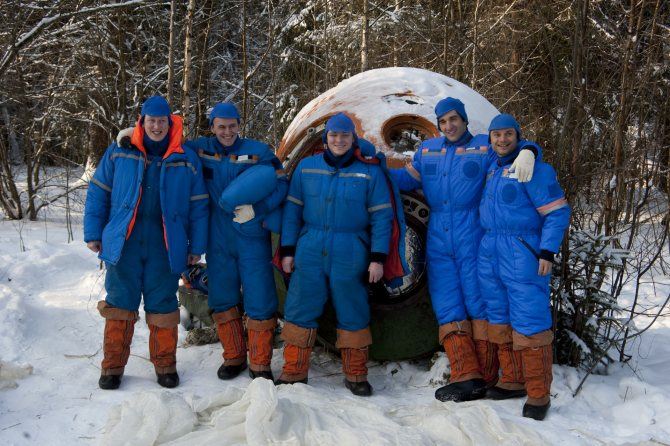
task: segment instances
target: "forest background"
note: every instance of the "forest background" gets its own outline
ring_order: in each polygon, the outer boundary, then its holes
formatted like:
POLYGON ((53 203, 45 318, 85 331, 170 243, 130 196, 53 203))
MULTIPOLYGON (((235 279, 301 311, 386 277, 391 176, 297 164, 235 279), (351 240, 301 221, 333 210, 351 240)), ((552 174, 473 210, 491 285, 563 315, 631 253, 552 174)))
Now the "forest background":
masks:
POLYGON ((575 347, 563 352, 562 361, 575 365, 587 357, 591 368, 610 359, 626 360, 626 341, 646 328, 630 323, 638 317, 663 317, 665 305, 649 307, 638 304, 639 291, 668 280, 668 192, 670 176, 670 3, 659 0, 456 1, 424 0, 283 1, 275 0, 128 1, 104 2, 83 0, 41 1, 3 0, 0 9, 0 215, 12 220, 39 219, 51 205, 70 205, 71 192, 86 185, 80 174, 95 163, 120 129, 134 124, 144 98, 157 93, 167 96, 175 112, 185 117, 185 137, 207 134, 207 109, 218 101, 235 101, 243 117, 243 134, 277 147, 287 126, 303 105, 342 80, 369 69, 391 66, 423 68, 447 75, 477 90, 501 111, 514 114, 522 124, 525 136, 542 144, 546 160, 555 166, 573 208, 572 230, 555 268, 554 301, 555 319, 575 347), (630 298, 624 312, 616 301, 625 287, 630 298), (612 347, 619 351, 619 359, 611 356, 612 347))

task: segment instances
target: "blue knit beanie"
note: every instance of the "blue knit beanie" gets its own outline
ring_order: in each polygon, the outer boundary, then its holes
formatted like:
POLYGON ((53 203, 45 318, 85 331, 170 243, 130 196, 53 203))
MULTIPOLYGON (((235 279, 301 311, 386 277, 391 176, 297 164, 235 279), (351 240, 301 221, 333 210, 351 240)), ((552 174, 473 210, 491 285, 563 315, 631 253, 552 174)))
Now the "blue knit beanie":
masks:
POLYGON ((167 116, 168 118, 171 114, 171 110, 169 105, 166 99, 161 96, 152 96, 147 99, 143 104, 141 110, 141 118, 147 115, 157 117, 167 116))
POLYGON ((354 138, 354 145, 356 145, 357 140, 357 136, 355 130, 355 126, 352 120, 347 116, 343 113, 337 113, 328 119, 326 123, 325 129, 322 138, 323 142, 327 144, 327 136, 328 132, 345 132, 352 133, 354 138))
POLYGON ((210 127, 213 125, 214 118, 235 119, 240 123, 240 116, 238 111, 236 107, 233 103, 227 102, 220 102, 215 105, 212 109, 209 115, 209 123, 210 127))
MULTIPOLYGON (((493 118, 488 128, 489 136, 491 131, 495 130, 499 130, 511 128, 515 129, 517 135, 517 139, 521 141, 521 132, 520 125, 512 115, 508 114, 500 114, 493 118)), ((490 142, 490 135, 489 140, 490 142)))
MULTIPOLYGON (((441 100, 436 104, 435 109, 435 114, 437 118, 438 122, 441 117, 450 111, 455 110, 462 119, 468 124, 468 118, 465 109, 464 103, 458 99, 450 97, 448 97, 441 100)), ((439 123, 438 126, 439 129, 439 123)))

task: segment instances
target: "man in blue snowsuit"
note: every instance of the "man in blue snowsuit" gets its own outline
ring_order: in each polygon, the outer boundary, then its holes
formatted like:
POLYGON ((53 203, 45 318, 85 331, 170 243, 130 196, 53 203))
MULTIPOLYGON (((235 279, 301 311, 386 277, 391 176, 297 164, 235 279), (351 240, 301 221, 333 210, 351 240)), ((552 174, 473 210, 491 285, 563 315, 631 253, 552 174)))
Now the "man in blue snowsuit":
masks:
MULTIPOLYGON (((467 129, 468 119, 463 102, 455 98, 448 97, 438 102, 435 108, 438 126, 445 136, 427 140, 422 143, 406 168, 391 170, 392 177, 401 191, 422 189, 430 210, 427 240, 427 253, 428 283, 433 306, 439 325, 439 341, 446 351, 451 367, 450 384, 436 390, 436 398, 440 400, 465 401, 484 397, 487 385, 493 384, 497 378, 498 368, 495 346, 488 341, 488 329, 484 304, 479 291, 476 266, 478 246, 482 233, 479 223, 478 208, 488 168, 496 156, 488 147, 488 135, 471 135, 467 129)), ((520 155, 515 168, 524 179, 530 178, 536 153, 525 149, 520 155)))
POLYGON ((485 232, 481 242, 478 259, 479 281, 491 334, 490 340, 498 345, 502 375, 495 387, 488 389, 487 396, 494 399, 505 399, 529 395, 523 410, 523 416, 543 420, 550 406, 549 392, 552 379, 552 323, 549 299, 550 291, 549 285, 552 261, 559 248, 570 220, 570 209, 552 166, 536 161, 532 180, 521 184, 510 167, 522 149, 536 144, 522 139, 519 124, 511 115, 501 114, 493 119, 489 128, 491 145, 498 158, 488 171, 486 185, 480 206, 481 224, 485 232))
POLYGON ((238 306, 241 301, 240 286, 243 290, 243 304, 247 319, 249 362, 249 373, 252 378, 261 377, 273 380, 270 364, 273 348, 273 336, 276 325, 277 298, 273 274, 270 229, 279 232, 279 227, 268 227, 270 221, 280 221, 278 214, 288 188, 288 181, 280 163, 267 144, 239 136, 240 115, 233 103, 219 103, 212 108, 209 121, 214 137, 204 137, 185 143, 202 159, 204 176, 211 199, 210 204, 209 242, 207 250, 208 280, 208 300, 223 348, 224 363, 218 370, 218 377, 225 380, 234 378, 247 367, 247 345, 245 341, 242 315, 238 306))
POLYGON ((187 269, 187 265, 196 263, 206 248, 208 195, 203 179, 200 161, 195 153, 181 146, 182 119, 171 114, 168 103, 158 95, 146 100, 142 107, 140 119, 126 148, 114 143, 106 150, 90 183, 86 201, 84 220, 84 238, 89 248, 105 261, 107 269, 105 280, 106 298, 98 303, 98 311, 106 319, 104 335, 104 356, 99 386, 103 389, 118 389, 127 362, 139 306, 143 296, 147 323, 150 330, 149 344, 150 356, 160 385, 169 388, 177 386, 180 380, 176 370, 176 355, 179 315, 176 293, 180 274, 187 269))
POLYGON ((379 165, 367 164, 358 159, 355 153, 358 146, 354 123, 344 113, 338 113, 327 120, 324 136, 325 152, 301 160, 294 171, 284 209, 281 245, 282 267, 287 274, 293 270, 285 305, 285 323, 281 335, 285 343, 283 370, 277 384, 307 382, 310 354, 316 337, 317 321, 329 296, 335 309, 337 321, 337 346, 341 352, 346 385, 355 395, 370 396, 373 390, 367 380, 368 347, 372 342, 369 326, 370 314, 366 284, 379 281, 383 275, 383 264, 389 252, 393 215, 393 208, 387 183, 379 165))

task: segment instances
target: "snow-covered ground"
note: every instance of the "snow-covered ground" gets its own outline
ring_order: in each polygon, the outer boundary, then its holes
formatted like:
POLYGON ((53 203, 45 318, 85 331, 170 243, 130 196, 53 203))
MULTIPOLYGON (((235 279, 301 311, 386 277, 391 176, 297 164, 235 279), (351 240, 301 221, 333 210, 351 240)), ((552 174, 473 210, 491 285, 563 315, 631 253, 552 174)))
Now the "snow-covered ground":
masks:
MULTIPOLYGON (((137 324, 131 356, 120 390, 107 392, 98 388, 103 321, 96 311, 96 302, 104 297, 103 274, 96 259, 81 240, 81 226, 74 223, 75 242, 69 243, 62 216, 50 215, 46 221, 21 223, 0 220, 0 445, 155 444, 195 445, 199 444, 306 445, 411 445, 670 444, 670 321, 661 319, 630 348, 634 356, 629 365, 612 367, 608 376, 591 376, 577 397, 572 396, 583 375, 568 367, 554 366, 552 409, 544 423, 520 417, 523 400, 497 402, 484 400, 460 404, 439 402, 432 396, 449 364, 442 353, 431 367, 429 362, 371 363, 370 380, 376 392, 371 398, 357 398, 343 387, 339 360, 320 350, 313 355, 309 385, 275 386, 264 380, 251 381, 246 374, 226 383, 215 377, 222 358, 220 345, 178 347, 178 361, 181 385, 172 391, 158 387, 148 355, 148 330, 143 320, 137 324)), ((274 351, 273 370, 277 375, 281 367, 281 350, 274 351)), ((180 328, 181 342, 187 334, 180 328)))

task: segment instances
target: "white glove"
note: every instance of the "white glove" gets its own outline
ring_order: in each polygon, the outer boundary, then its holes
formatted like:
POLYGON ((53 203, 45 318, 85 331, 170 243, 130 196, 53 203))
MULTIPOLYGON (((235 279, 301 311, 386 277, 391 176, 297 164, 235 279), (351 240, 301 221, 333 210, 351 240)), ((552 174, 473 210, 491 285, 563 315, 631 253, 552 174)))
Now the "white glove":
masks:
POLYGON ((510 172, 514 171, 519 182, 527 182, 531 180, 533 176, 534 167, 535 161, 535 156, 531 150, 527 149, 521 150, 516 159, 510 168, 510 172))
POLYGON ((132 135, 134 130, 134 127, 130 127, 120 131, 117 135, 116 140, 117 145, 122 147, 123 146, 122 141, 123 138, 128 137, 126 138, 131 138, 132 135))
POLYGON ((255 214, 254 209, 253 211, 253 206, 249 204, 244 204, 246 205, 241 205, 236 207, 234 211, 235 216, 232 221, 242 224, 247 222, 254 218, 255 214))

